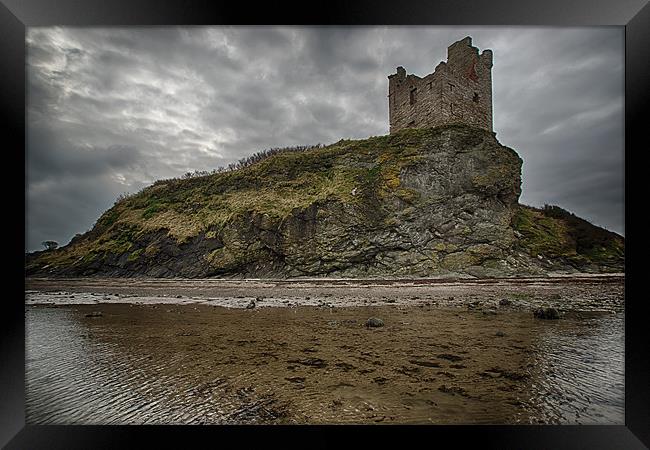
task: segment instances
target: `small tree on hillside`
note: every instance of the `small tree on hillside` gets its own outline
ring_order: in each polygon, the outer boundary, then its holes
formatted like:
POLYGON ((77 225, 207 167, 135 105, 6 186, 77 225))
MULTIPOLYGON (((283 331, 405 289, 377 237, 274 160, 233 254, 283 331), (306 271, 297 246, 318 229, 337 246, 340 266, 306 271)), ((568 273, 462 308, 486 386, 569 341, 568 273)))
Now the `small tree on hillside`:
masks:
POLYGON ((45 248, 47 250, 52 250, 58 248, 59 245, 58 242, 54 241, 43 241, 42 244, 45 248))

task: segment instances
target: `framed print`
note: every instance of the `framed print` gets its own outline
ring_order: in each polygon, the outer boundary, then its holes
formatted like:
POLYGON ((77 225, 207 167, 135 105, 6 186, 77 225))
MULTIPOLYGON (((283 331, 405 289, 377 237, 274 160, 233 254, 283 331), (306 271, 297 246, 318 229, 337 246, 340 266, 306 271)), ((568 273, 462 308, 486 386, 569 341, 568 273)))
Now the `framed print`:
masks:
POLYGON ((645 304, 627 288, 636 270, 629 257, 630 207, 626 208, 630 161, 635 161, 647 102, 648 7, 645 3, 541 4, 412 3, 409 8, 373 3, 313 5, 309 12, 262 6, 251 15, 248 7, 141 3, 3 2, 3 109, 7 133, 16 138, 13 166, 24 167, 23 239, 7 246, 20 262, 8 265, 10 283, 23 291, 10 297, 3 341, 3 443, 9 448, 123 448, 156 442, 177 447, 196 437, 211 442, 224 436, 243 442, 293 441, 329 447, 342 440, 403 442, 413 439, 492 448, 643 448, 649 444, 645 304))

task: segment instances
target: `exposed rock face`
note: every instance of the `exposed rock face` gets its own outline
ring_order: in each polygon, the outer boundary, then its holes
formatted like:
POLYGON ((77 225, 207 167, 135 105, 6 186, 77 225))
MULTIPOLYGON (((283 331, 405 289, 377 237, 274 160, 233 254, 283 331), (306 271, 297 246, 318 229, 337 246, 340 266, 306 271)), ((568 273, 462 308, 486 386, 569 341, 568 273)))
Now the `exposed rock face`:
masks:
POLYGON ((378 276, 403 276, 422 277, 444 275, 497 276, 524 274, 541 274, 560 269, 576 270, 577 266, 531 254, 526 237, 512 225, 519 212, 521 160, 514 150, 500 145, 492 132, 464 126, 451 126, 432 129, 406 130, 396 134, 359 141, 342 141, 329 147, 299 154, 277 155, 236 173, 211 175, 199 180, 183 180, 152 187, 106 212, 93 230, 60 249, 28 256, 28 274, 207 277, 212 276, 276 277, 317 276, 357 277, 378 276))

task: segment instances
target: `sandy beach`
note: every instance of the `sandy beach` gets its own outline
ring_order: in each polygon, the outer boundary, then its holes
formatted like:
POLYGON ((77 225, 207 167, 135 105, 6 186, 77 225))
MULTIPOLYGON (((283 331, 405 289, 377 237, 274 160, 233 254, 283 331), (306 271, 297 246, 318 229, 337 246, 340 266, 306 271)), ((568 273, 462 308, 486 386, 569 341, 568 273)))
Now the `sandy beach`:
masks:
POLYGON ((496 308, 502 298, 510 301, 509 309, 526 310, 544 305, 564 310, 603 311, 618 309, 623 304, 624 276, 620 274, 604 275, 579 275, 538 278, 470 279, 397 279, 393 280, 315 279, 273 280, 112 278, 31 278, 26 279, 26 304, 85 304, 108 303, 157 304, 206 304, 231 308, 245 308, 253 299, 259 307, 330 306, 336 307, 375 306, 406 306, 463 307, 496 308))

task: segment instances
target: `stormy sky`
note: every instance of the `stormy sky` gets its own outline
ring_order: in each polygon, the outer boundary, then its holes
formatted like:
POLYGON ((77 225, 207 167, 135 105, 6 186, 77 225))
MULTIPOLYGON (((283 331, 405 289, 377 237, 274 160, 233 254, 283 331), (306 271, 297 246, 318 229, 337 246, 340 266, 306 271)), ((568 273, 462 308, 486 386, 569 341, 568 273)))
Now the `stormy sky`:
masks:
POLYGON ((494 53, 493 82, 494 129, 501 144, 514 148, 524 160, 521 203, 532 205, 555 204, 608 229, 624 235, 624 31, 622 27, 575 28, 479 27, 230 27, 29 28, 27 35, 27 251, 42 249, 41 241, 54 240, 64 245, 77 233, 86 232, 121 193, 136 192, 157 179, 180 176, 189 171, 213 169, 265 148, 319 143, 326 144, 345 138, 356 139, 388 133, 387 77, 400 65, 420 77, 432 72, 437 63, 446 59, 447 45, 469 35, 480 50, 491 48, 494 53))

